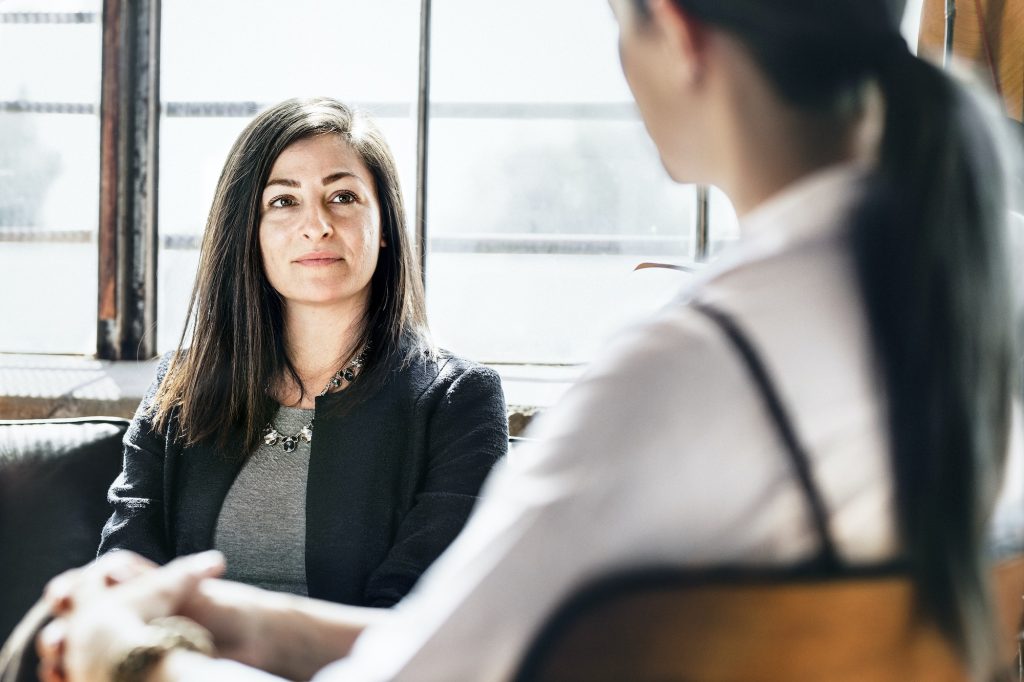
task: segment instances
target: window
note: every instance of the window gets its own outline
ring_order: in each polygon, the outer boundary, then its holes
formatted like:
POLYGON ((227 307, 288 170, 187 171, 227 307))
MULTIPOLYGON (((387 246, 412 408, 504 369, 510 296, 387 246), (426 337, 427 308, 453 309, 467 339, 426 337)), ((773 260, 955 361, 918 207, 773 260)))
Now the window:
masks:
MULTIPOLYGON (((157 159, 155 287, 144 295, 155 301, 155 351, 177 346, 198 259, 198 247, 217 179, 231 143, 257 110, 290 96, 328 95, 368 110, 378 118, 398 160, 412 229, 418 183, 425 188, 428 309, 438 341, 458 352, 489 362, 570 365, 587 362, 612 330, 661 306, 688 277, 668 269, 633 270, 641 262, 688 264, 736 236, 734 217, 723 196, 673 184, 663 171, 621 75, 615 47, 615 24, 607 5, 591 0, 535 0, 498 4, 468 0, 292 1, 285 5, 267 0, 179 0, 157 3, 141 0, 131 7, 160 7, 158 53, 134 69, 158 74, 159 94, 152 157, 157 159), (425 165, 417 155, 420 69, 425 66, 430 79, 425 165), (421 65, 421 3, 430 8, 428 60, 421 65)), ((5 291, 0 329, 0 351, 92 354, 97 349, 99 203, 100 143, 103 12, 102 0, 55 0, 46 4, 50 14, 32 13, 28 0, 0 0, 0 59, 27 67, 0 73, 0 279, 5 291)))

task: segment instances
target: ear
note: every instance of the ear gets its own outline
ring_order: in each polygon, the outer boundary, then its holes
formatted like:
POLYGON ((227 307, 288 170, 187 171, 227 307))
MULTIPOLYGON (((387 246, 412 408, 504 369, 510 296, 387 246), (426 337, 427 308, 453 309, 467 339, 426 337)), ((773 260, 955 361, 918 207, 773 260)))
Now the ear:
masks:
POLYGON ((652 22, 666 39, 666 45, 671 57, 680 60, 679 64, 682 68, 683 75, 688 85, 696 85, 702 80, 705 71, 708 45, 708 27, 696 19, 687 11, 671 0, 647 0, 652 22))

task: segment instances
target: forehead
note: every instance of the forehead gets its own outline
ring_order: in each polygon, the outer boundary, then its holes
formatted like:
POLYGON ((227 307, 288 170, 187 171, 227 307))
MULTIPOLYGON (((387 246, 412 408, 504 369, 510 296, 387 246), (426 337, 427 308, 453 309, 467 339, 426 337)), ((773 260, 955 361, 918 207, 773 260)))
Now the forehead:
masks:
POLYGON ((352 173, 368 184, 372 184, 372 175, 360 155, 342 136, 335 134, 323 134, 298 140, 287 146, 276 159, 271 169, 270 178, 284 178, 301 181, 313 179, 318 180, 340 171, 352 173))

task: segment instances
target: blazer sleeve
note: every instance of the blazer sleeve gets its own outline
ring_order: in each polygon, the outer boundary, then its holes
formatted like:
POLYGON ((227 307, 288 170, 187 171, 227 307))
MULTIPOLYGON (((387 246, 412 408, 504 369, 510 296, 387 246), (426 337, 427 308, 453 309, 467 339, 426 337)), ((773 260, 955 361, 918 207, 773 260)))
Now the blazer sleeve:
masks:
POLYGON ((426 433, 427 469, 412 506, 400 523, 392 548, 383 562, 370 576, 367 584, 364 604, 377 607, 391 607, 409 592, 422 574, 459 534, 469 517, 484 481, 494 465, 506 455, 508 447, 508 427, 505 401, 500 379, 494 370, 473 364, 448 385, 428 420, 426 433))
POLYGON ((157 376, 136 412, 123 440, 124 450, 122 471, 110 486, 107 498, 114 510, 102 530, 98 556, 114 550, 126 549, 136 552, 158 563, 165 563, 171 559, 165 531, 164 507, 166 440, 154 427, 150 409, 158 387, 166 372, 171 358, 170 354, 163 357, 158 367, 157 376))

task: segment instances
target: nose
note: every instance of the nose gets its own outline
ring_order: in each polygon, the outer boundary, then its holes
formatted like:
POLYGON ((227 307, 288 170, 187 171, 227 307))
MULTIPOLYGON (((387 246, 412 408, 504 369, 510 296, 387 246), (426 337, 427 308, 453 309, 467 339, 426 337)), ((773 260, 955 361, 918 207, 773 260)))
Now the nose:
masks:
POLYGON ((331 214, 325 207, 316 202, 309 202, 305 205, 308 207, 304 213, 302 225, 302 236, 306 239, 312 241, 329 237, 334 231, 331 214))

